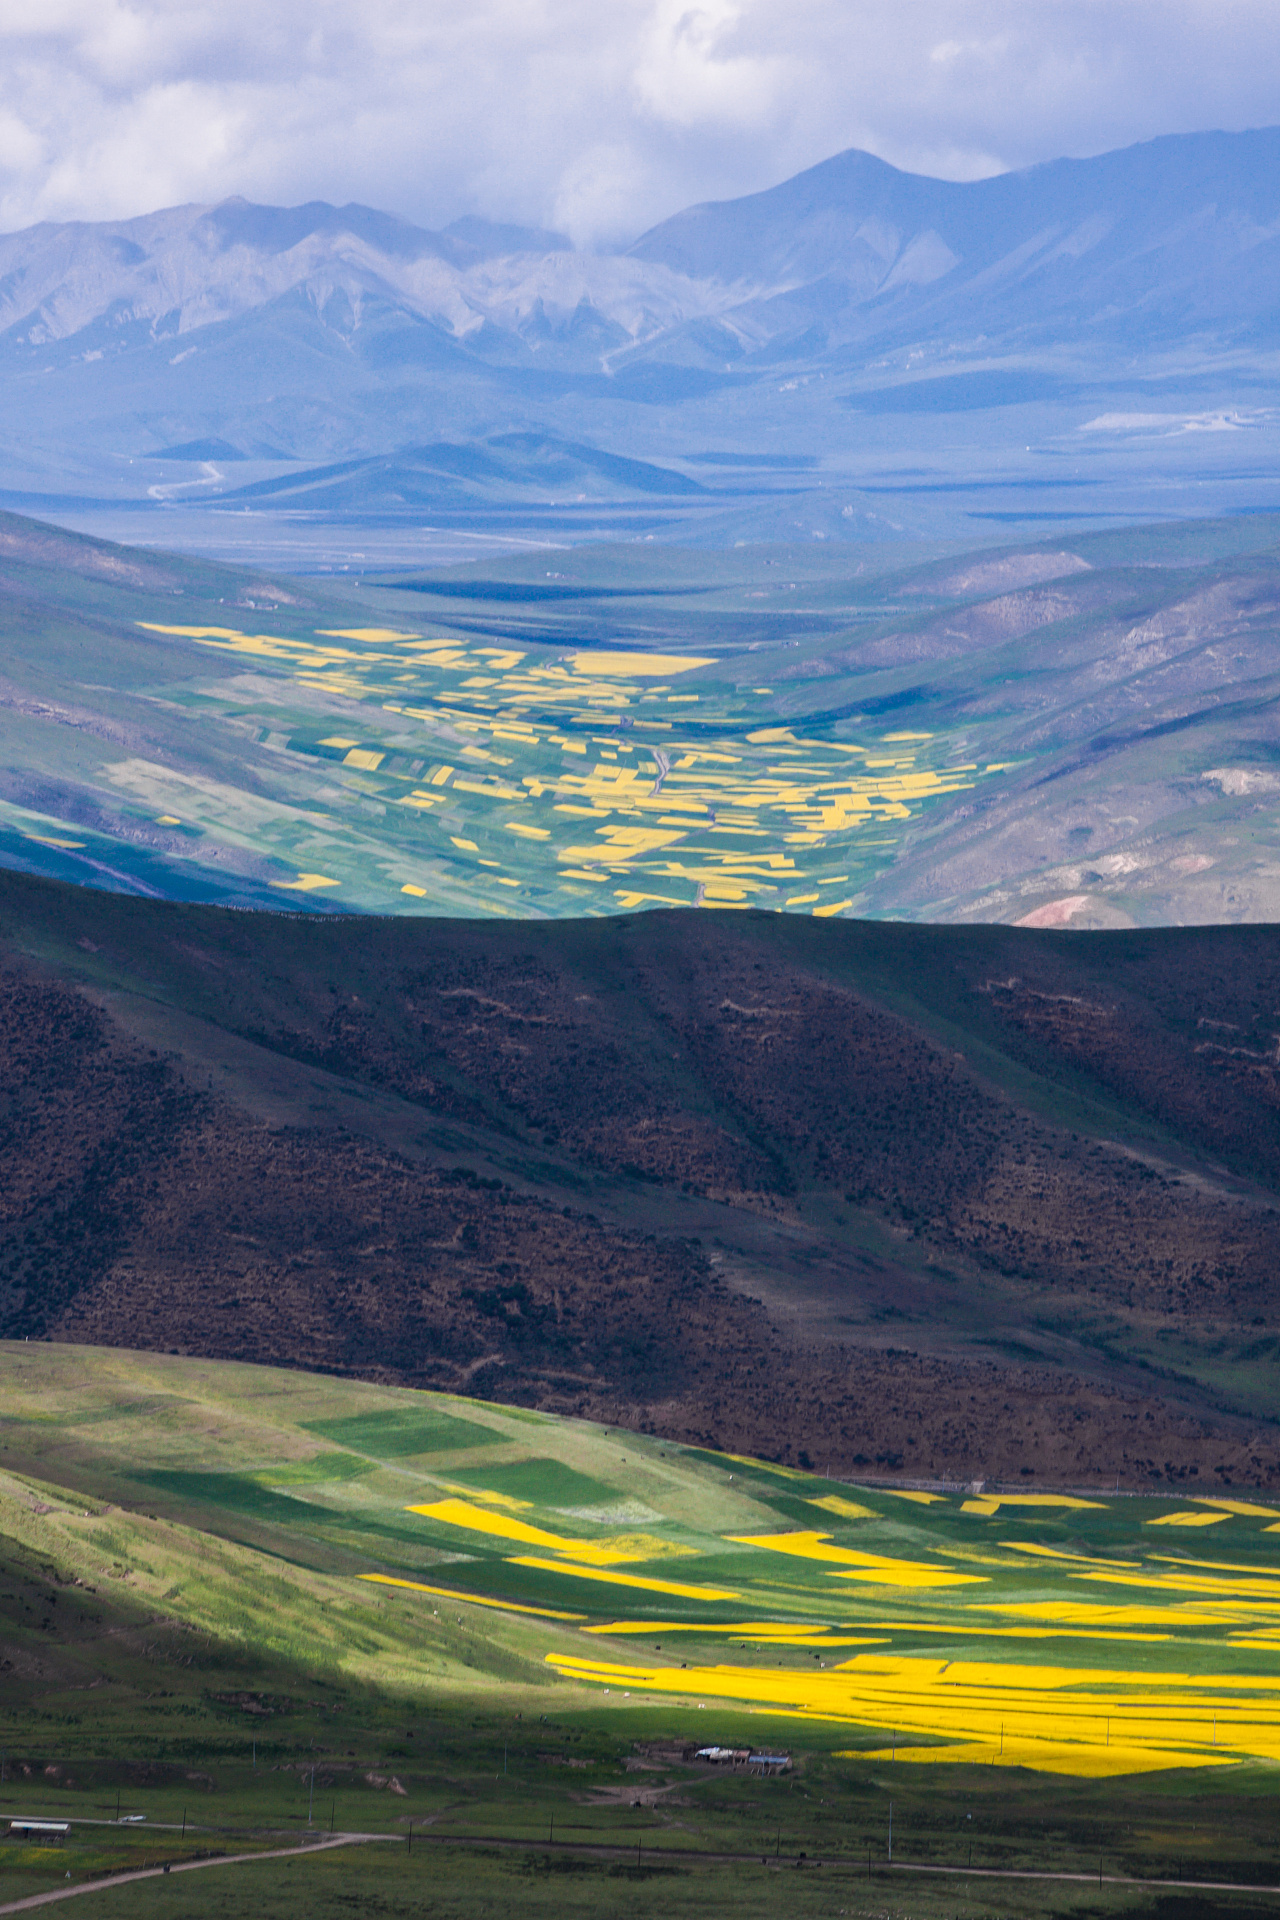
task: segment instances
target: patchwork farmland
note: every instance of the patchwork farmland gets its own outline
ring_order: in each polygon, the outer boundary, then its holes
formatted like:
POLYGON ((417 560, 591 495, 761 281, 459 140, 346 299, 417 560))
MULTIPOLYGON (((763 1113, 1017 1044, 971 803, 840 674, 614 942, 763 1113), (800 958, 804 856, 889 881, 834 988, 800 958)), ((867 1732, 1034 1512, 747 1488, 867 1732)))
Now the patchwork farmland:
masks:
MULTIPOLYGON (((844 912, 902 824, 929 802, 1002 771, 968 762, 952 740, 926 732, 866 730, 865 740, 811 736, 775 722, 771 688, 730 687, 699 672, 719 663, 692 655, 580 650, 564 656, 480 646, 391 629, 359 628, 292 638, 226 628, 145 624, 148 630, 273 667, 278 711, 260 731, 264 743, 342 768, 341 780, 380 810, 382 893, 340 818, 326 818, 322 841, 302 820, 252 823, 279 841, 279 858, 323 844, 335 874, 305 871, 275 884, 286 892, 324 892, 386 913, 417 900, 445 901, 462 884, 469 911, 570 914, 658 905, 778 905, 823 916, 844 912), (362 730, 350 736, 309 719, 315 700, 362 703, 362 730)), ((153 768, 125 766, 117 777, 135 800, 164 810, 174 825, 229 826, 202 817, 212 797, 153 768)))
POLYGON ((174 1911, 165 1867, 229 1866, 200 1880, 202 1913, 340 1918, 352 1909, 478 1917, 501 1903, 538 1916, 613 1911, 672 1920, 727 1899, 749 1920, 786 1910, 801 1917, 906 1898, 919 1917, 1074 1914, 1251 1912, 1278 1877, 1270 1793, 1280 1736, 1278 1504, 1227 1494, 1188 1499, 835 1482, 813 1472, 511 1407, 246 1365, 22 1342, 0 1348, 0 1617, 4 1646, 0 1815, 62 1822, 67 1834, 0 1844, 0 1901, 90 1884, 105 1920, 174 1911), (157 1876, 113 1890, 121 1870, 157 1876))
POLYGON ((436 1623, 449 1607, 481 1608, 498 1644, 516 1627, 526 1683, 555 1692, 565 1683, 707 1711, 718 1704, 785 1716, 829 1747, 906 1762, 978 1762, 1089 1776, 1174 1768, 1212 1768, 1280 1760, 1280 1506, 1216 1495, 1193 1499, 845 1486, 811 1473, 517 1409, 232 1366, 16 1347, 4 1356, 8 1446, 40 1455, 55 1481, 81 1462, 130 1486, 161 1518, 99 1519, 48 1499, 34 1524, 18 1478, 7 1486, 8 1526, 57 1550, 82 1578, 103 1561, 107 1534, 129 1587, 202 1627, 291 1648, 319 1629, 338 1669, 423 1688, 441 1672, 436 1623), (258 1611, 246 1594, 175 1578, 178 1562, 233 1542, 265 1578, 264 1551, 315 1560, 315 1573, 277 1619, 258 1611), (339 1623, 374 1617, 380 1652, 339 1623))

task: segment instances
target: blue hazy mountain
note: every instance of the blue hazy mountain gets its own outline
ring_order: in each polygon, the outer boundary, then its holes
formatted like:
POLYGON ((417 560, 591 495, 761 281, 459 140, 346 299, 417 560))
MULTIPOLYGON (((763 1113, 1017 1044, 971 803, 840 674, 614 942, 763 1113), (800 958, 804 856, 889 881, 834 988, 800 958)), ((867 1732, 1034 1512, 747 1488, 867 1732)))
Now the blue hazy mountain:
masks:
POLYGON ((902 173, 864 152, 846 152, 771 190, 734 201, 691 208, 650 231, 629 249, 629 257, 675 271, 700 284, 753 290, 720 323, 741 336, 754 322, 754 351, 776 354, 791 327, 818 353, 849 343, 979 327, 991 346, 1058 344, 1087 327, 1086 347, 1103 342, 1123 351, 1201 337, 1218 345, 1262 347, 1280 335, 1280 128, 1237 134, 1211 133, 1164 138, 1090 160, 1062 160, 972 183, 950 183, 902 173))
MULTIPOLYGON (((670 464, 726 449, 721 491, 795 490, 795 476, 775 464, 800 453, 853 474, 934 455, 936 417, 948 416, 955 462, 970 472, 981 449, 1024 449, 1057 434, 1055 453, 1103 449, 1138 479, 1153 465, 1203 462, 1204 427, 1234 436, 1232 458, 1269 474, 1273 352, 1280 329, 1280 129, 1170 137, 1087 160, 1062 160, 979 182, 953 183, 903 173, 862 152, 844 153, 764 193, 680 212, 619 252, 580 252, 561 234, 466 219, 434 231, 364 206, 184 206, 121 222, 46 224, 0 238, 0 427, 10 494, 209 498, 293 473, 361 461, 374 496, 563 497, 579 469, 575 498, 594 495, 613 456, 640 463, 613 475, 619 494, 691 493, 670 464), (423 495, 420 451, 398 487, 385 459, 427 448, 436 467, 476 448, 470 476, 440 474, 423 495), (758 448, 752 479, 733 465, 758 448)), ((356 511, 362 498, 357 469, 298 483, 337 510, 356 511)))
MULTIPOLYGON (((331 511, 385 509, 561 495, 575 502, 589 498, 698 496, 706 491, 695 479, 677 471, 542 434, 525 432, 493 436, 479 444, 440 443, 278 475, 227 490, 221 497, 229 502, 331 511)), ((228 456, 213 454, 199 457, 217 460, 228 456)))

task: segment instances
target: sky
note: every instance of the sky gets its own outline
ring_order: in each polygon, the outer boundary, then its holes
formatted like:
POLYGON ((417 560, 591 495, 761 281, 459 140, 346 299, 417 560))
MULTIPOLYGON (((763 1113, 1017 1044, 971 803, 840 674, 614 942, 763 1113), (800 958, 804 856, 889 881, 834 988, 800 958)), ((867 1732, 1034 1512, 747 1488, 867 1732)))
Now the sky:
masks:
POLYGON ((45 220, 118 219, 170 205, 237 195, 278 204, 361 201, 435 228, 465 214, 560 228, 581 244, 616 245, 690 203, 756 191, 854 145, 908 170, 965 180, 1067 154, 1085 156, 1164 133, 1280 122, 1280 0, 358 0, 0 0, 0 231, 45 220))

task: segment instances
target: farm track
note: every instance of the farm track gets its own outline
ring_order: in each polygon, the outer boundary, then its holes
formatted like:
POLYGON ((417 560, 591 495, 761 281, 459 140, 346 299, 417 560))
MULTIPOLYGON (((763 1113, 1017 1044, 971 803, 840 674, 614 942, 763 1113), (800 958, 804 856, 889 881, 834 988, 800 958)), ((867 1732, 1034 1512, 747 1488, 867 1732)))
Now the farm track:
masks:
MULTIPOLYGON (((1280 1885, 1159 1878, 1084 1871, 956 1866, 896 1861, 872 1863, 870 1877, 876 1879, 889 1874, 920 1874, 986 1880, 991 1879, 1085 1884, 1156 1889, 1190 1889, 1280 1896, 1280 1885)), ((667 1849, 641 1846, 639 1865, 648 1867, 694 1862, 704 1865, 743 1865, 759 1860, 765 1868, 844 1873, 851 1877, 867 1877, 866 1860, 853 1855, 818 1856, 700 1849, 667 1849)), ((414 1831, 413 1843, 551 1854, 573 1857, 631 1860, 638 1852, 634 1845, 583 1842, 531 1841, 476 1835, 451 1835, 414 1831)))
POLYGON ((127 1871, 29 1896, 0 1906, 0 1916, 30 1910, 82 1895, 111 1890, 126 1884, 173 1874, 270 1859, 291 1858, 332 1850, 339 1847, 396 1838, 387 1834, 349 1833, 331 1837, 300 1847, 224 1856, 127 1871))
POLYGON ((977 1881, 991 1880, 1092 1885, 1152 1890, 1182 1890, 1280 1896, 1280 1885, 1163 1878, 1097 1872, 1018 1868, 989 1868, 906 1862, 867 1862, 853 1855, 817 1856, 702 1849, 668 1849, 610 1843, 535 1841, 477 1834, 443 1834, 416 1830, 411 1836, 382 1833, 344 1833, 303 1846, 234 1855, 125 1872, 25 1897, 0 1906, 0 1916, 36 1909, 52 1903, 174 1873, 267 1860, 297 1858, 352 1845, 387 1841, 475 1851, 520 1852, 629 1863, 635 1854, 637 1867, 749 1865, 757 1860, 768 1871, 802 1870, 877 1880, 887 1875, 925 1875, 977 1881))

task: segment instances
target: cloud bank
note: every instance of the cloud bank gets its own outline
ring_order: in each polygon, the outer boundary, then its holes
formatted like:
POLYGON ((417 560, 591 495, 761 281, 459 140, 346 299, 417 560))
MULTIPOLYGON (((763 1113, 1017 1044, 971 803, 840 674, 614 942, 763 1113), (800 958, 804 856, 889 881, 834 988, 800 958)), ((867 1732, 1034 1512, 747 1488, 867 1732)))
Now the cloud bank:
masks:
POLYGON ((567 229, 579 243, 616 243, 691 202, 757 190, 849 146, 864 147, 900 167, 969 179, 1063 154, 1088 155, 1161 133, 1263 125, 1280 118, 1280 44, 1271 0, 773 0, 439 0, 165 0, 0 0, 0 230, 46 220, 114 218, 238 193, 262 201, 358 200, 436 227, 466 213, 567 229))

